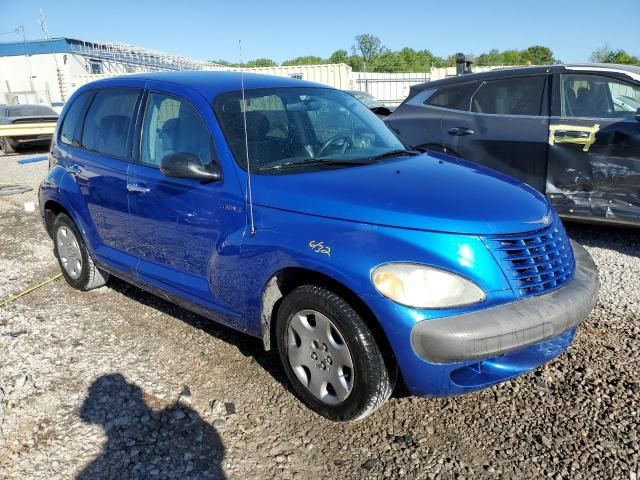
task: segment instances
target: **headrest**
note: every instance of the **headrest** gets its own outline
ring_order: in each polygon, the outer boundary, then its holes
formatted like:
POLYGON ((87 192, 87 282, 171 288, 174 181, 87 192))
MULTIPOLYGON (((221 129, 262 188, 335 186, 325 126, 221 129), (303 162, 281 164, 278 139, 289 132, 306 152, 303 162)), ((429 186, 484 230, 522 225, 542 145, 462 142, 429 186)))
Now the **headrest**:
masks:
POLYGON ((173 132, 174 134, 178 127, 179 123, 179 118, 173 118, 166 120, 163 124, 160 131, 163 133, 167 133, 173 130, 172 134, 173 132))
POLYGON ((247 120, 247 134, 250 139, 263 139, 268 133, 270 129, 270 123, 267 117, 263 113, 256 111, 250 111, 246 113, 247 120))
POLYGON ((121 115, 110 115, 103 118, 100 123, 100 128, 105 129, 110 129, 115 127, 118 128, 123 129, 127 127, 129 123, 129 117, 121 115))

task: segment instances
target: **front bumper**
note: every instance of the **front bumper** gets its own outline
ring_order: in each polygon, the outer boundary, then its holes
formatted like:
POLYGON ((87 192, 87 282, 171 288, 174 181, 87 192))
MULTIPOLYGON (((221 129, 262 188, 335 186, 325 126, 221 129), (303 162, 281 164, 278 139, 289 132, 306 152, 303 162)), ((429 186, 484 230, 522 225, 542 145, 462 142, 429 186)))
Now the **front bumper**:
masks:
POLYGON ((44 145, 49 145, 52 139, 52 135, 37 135, 39 136, 25 137, 12 137, 11 140, 14 146, 21 146, 44 145))
POLYGON ((411 343, 414 351, 420 358, 431 363, 451 363, 482 359, 502 355, 550 340, 574 328, 589 315, 595 304, 599 288, 597 269, 588 252, 579 244, 572 242, 576 265, 575 277, 566 285, 547 294, 527 298, 505 305, 456 316, 418 322, 411 330, 411 343))

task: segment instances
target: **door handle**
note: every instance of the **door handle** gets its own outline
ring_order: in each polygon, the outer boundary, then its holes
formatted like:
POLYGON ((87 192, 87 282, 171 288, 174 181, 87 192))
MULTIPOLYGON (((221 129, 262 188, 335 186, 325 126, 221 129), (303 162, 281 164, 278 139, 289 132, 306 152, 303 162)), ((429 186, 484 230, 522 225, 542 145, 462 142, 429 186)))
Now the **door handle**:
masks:
POLYGON ((77 164, 72 164, 67 167, 66 168, 67 172, 68 172, 71 174, 75 174, 80 173, 81 169, 80 168, 77 164))
POLYGON ((565 130, 555 130, 555 138, 557 142, 560 138, 583 139, 589 139, 590 133, 585 131, 565 130))
POLYGON ((471 135, 475 133, 473 129, 462 127, 454 127, 449 129, 448 130, 448 134, 454 136, 460 136, 471 135))
POLYGON ((596 140, 596 135, 600 128, 599 123, 592 126, 566 125, 549 125, 549 144, 552 145, 565 143, 583 146, 583 151, 588 152, 591 146, 596 140))
POLYGON ((137 184, 127 184, 127 190, 128 192, 144 194, 149 192, 150 188, 142 186, 143 185, 137 184))

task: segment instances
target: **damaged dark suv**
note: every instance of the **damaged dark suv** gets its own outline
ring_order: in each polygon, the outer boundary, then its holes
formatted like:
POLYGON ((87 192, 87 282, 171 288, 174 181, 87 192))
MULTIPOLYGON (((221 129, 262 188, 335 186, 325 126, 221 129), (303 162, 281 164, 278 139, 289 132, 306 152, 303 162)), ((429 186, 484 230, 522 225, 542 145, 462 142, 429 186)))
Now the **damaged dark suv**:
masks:
POLYGON ((585 65, 561 65, 503 69, 440 80, 413 86, 409 96, 386 121, 406 143, 420 149, 442 151, 499 170, 522 180, 547 195, 560 215, 571 219, 640 225, 640 67, 634 66, 589 64, 585 65))

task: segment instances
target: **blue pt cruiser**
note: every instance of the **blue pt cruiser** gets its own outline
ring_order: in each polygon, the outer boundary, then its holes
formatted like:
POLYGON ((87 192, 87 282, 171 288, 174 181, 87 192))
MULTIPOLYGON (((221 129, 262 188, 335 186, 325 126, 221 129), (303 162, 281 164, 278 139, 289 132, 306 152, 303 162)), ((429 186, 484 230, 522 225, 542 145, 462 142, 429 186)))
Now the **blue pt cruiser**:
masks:
POLYGON ((490 386, 531 370, 562 353, 572 341, 577 326, 593 309, 599 286, 595 265, 586 250, 569 240, 558 217, 544 197, 530 187, 500 173, 440 153, 418 154, 402 144, 378 117, 347 93, 299 80, 228 72, 178 72, 137 75, 103 80, 80 87, 66 105, 52 142, 49 173, 40 186, 41 213, 65 278, 71 286, 85 291, 103 285, 110 274, 226 325, 262 339, 265 349, 276 349, 295 392, 311 409, 337 422, 362 419, 386 402, 399 380, 415 395, 437 396, 461 394, 490 386))

